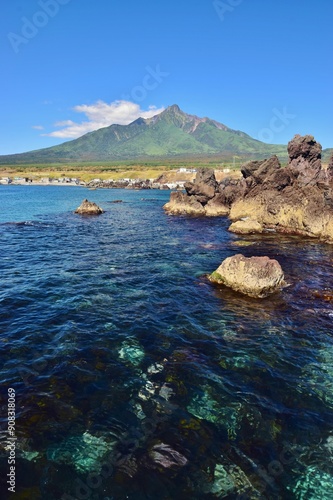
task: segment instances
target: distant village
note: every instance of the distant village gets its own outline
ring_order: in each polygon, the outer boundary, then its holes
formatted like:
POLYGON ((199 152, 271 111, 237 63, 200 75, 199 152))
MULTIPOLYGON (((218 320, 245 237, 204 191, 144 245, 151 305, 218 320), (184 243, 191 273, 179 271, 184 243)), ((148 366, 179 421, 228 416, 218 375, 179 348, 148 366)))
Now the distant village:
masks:
MULTIPOLYGON (((189 179, 189 174, 195 175, 198 169, 192 168, 180 168, 174 171, 177 175, 177 180, 171 182, 162 174, 158 179, 143 179, 123 178, 115 180, 113 179, 103 179, 97 178, 87 181, 77 178, 62 176, 58 178, 48 177, 36 178, 38 177, 0 177, 0 185, 36 185, 47 186, 51 185, 56 186, 77 186, 86 187, 91 189, 104 188, 142 189, 183 190, 185 184, 189 179), (182 181, 180 174, 187 174, 182 181)), ((229 173, 231 169, 226 168, 215 172, 224 175, 229 173)))
MULTIPOLYGON (((177 182, 164 182, 163 179, 140 179, 124 178, 115 180, 113 179, 109 179, 103 180, 98 177, 87 182, 77 178, 62 176, 58 178, 46 177, 41 178, 23 177, 0 177, 0 185, 42 185, 79 186, 91 188, 117 188, 140 189, 183 189, 186 180, 177 180, 177 182)), ((195 174, 197 170, 194 168, 180 168, 176 172, 187 174, 195 174)))
MULTIPOLYGON (((115 180, 111 179, 102 180, 99 177, 86 182, 78 178, 62 176, 58 178, 46 177, 39 178, 31 177, 0 177, 0 185, 36 185, 73 186, 78 186, 87 187, 92 189, 103 188, 114 188, 137 189, 155 189, 184 190, 184 185, 189 179, 179 180, 172 182, 165 180, 163 175, 157 179, 143 179, 123 178, 115 180)), ((174 171, 179 174, 196 174, 197 169, 193 168, 180 168, 174 171)), ((219 172, 226 174, 231 170, 226 168, 219 172)))

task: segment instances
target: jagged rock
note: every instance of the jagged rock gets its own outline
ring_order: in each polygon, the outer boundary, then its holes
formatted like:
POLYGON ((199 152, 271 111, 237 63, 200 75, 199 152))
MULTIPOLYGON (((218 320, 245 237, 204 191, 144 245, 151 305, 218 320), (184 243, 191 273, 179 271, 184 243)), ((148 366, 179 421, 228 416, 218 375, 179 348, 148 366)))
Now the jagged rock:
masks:
POLYGON ((228 230, 231 232, 238 234, 249 234, 262 233, 263 231, 263 226, 258 221, 250 219, 246 219, 244 220, 240 220, 233 223, 231 225, 228 230))
POLYGON ((211 199, 213 198, 217 189, 217 184, 215 176, 214 171, 209 169, 199 169, 197 172, 196 177, 194 182, 187 182, 184 187, 186 191, 189 196, 195 196, 197 201, 204 205, 211 199))
POLYGON ((290 159, 287 167, 282 168, 277 156, 265 160, 248 162, 241 167, 243 179, 225 178, 218 185, 213 170, 200 169, 194 182, 185 184, 186 194, 172 194, 170 201, 164 208, 170 213, 205 215, 225 215, 229 213, 230 220, 237 221, 246 218, 254 220, 258 224, 252 224, 251 229, 246 229, 246 223, 231 225, 231 231, 261 232, 266 229, 272 229, 281 232, 317 237, 324 241, 333 243, 333 154, 327 169, 321 169, 321 145, 314 140, 313 136, 308 135, 304 136, 296 135, 288 145, 290 159))
POLYGON ((302 136, 298 134, 288 143, 289 167, 296 176, 299 183, 307 185, 307 184, 315 182, 321 170, 321 156, 322 146, 315 141, 314 137, 310 135, 302 136))
POLYGON ((243 179, 238 179, 226 178, 222 180, 219 186, 220 200, 222 204, 230 208, 232 204, 238 199, 244 197, 249 190, 250 181, 243 179))
POLYGON ((312 136, 297 136, 287 145, 290 157, 289 165, 285 168, 277 168, 273 174, 271 169, 266 170, 268 175, 260 184, 253 178, 261 167, 260 162, 256 162, 255 167, 247 166, 243 169, 249 188, 245 195, 236 199, 231 208, 229 216, 234 222, 246 218, 254 219, 265 228, 273 228, 277 231, 282 232, 317 237, 324 241, 333 242, 333 181, 333 169, 321 170, 321 145, 316 142, 312 136))
POLYGON ((185 187, 186 193, 178 192, 171 193, 169 202, 164 207, 166 212, 174 214, 205 215, 224 215, 229 212, 223 205, 219 206, 220 200, 216 195, 218 195, 218 184, 213 170, 205 169, 199 169, 196 175, 194 182, 187 182, 184 187, 185 187))
POLYGON ((98 215, 103 213, 103 211, 96 203, 88 201, 86 198, 82 203, 75 211, 75 213, 85 215, 98 215))
POLYGON ((264 180, 263 185, 266 188, 270 188, 279 191, 283 190, 285 187, 293 185, 296 179, 295 175, 289 167, 284 168, 280 168, 276 170, 276 171, 272 173, 264 180))
POLYGON ((261 184, 268 177, 275 174, 278 169, 281 169, 281 165, 277 157, 275 155, 270 158, 262 161, 256 161, 248 162, 240 168, 244 178, 252 177, 257 184, 261 184))
POLYGON ((247 258, 241 254, 237 254, 224 260, 217 270, 209 276, 210 281, 227 286, 246 295, 257 298, 263 298, 280 290, 285 285, 283 272, 281 266, 276 260, 265 257, 255 257, 247 258))

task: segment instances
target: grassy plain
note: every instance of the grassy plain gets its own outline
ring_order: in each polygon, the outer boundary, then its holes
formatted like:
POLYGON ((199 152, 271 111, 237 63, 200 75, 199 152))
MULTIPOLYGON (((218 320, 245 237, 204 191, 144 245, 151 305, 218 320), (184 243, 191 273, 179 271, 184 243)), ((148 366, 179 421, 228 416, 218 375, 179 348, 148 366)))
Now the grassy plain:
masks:
POLYGON ((195 168, 204 167, 219 170, 227 169, 234 170, 239 170, 241 164, 243 164, 244 160, 222 161, 207 159, 199 159, 195 161, 188 162, 184 161, 177 161, 173 163, 167 161, 163 163, 155 162, 148 162, 131 164, 126 162, 120 162, 116 164, 99 163, 97 164, 80 163, 66 164, 44 164, 4 165, 0 167, 0 177, 27 177, 37 180, 48 177, 53 178, 67 177, 76 178, 86 182, 96 178, 103 179, 112 179, 117 180, 122 178, 141 179, 155 179, 159 177, 163 174, 168 174, 167 176, 170 181, 175 180, 187 179, 188 174, 178 173, 179 168, 195 168))

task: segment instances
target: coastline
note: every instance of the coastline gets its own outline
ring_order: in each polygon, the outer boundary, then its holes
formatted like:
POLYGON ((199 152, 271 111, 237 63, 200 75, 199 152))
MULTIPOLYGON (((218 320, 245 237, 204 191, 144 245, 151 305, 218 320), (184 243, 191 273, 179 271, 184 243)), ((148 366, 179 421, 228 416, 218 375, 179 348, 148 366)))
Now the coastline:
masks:
POLYGON ((34 182, 21 182, 1 183, 0 181, 0 186, 50 186, 71 187, 87 187, 83 184, 68 183, 64 183, 48 182, 49 183, 42 182, 38 182, 32 181, 34 182))

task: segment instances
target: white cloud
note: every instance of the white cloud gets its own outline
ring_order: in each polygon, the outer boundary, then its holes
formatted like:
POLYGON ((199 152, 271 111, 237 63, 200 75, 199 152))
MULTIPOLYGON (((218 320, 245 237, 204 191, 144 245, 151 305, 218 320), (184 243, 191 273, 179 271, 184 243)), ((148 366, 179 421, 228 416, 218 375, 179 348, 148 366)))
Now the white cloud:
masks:
POLYGON ((109 103, 98 101, 91 105, 82 104, 78 105, 73 108, 75 112, 82 113, 86 116, 88 120, 80 122, 76 122, 69 120, 58 122, 53 125, 56 127, 60 127, 60 129, 47 134, 41 134, 45 136, 54 137, 65 139, 67 138, 74 139, 100 128, 109 126, 113 124, 127 125, 140 117, 145 118, 149 118, 162 112, 164 108, 157 108, 154 106, 149 106, 148 110, 142 110, 139 104, 123 100, 119 100, 109 103))
POLYGON ((37 130, 44 130, 44 127, 40 125, 35 125, 31 127, 34 129, 37 130))

